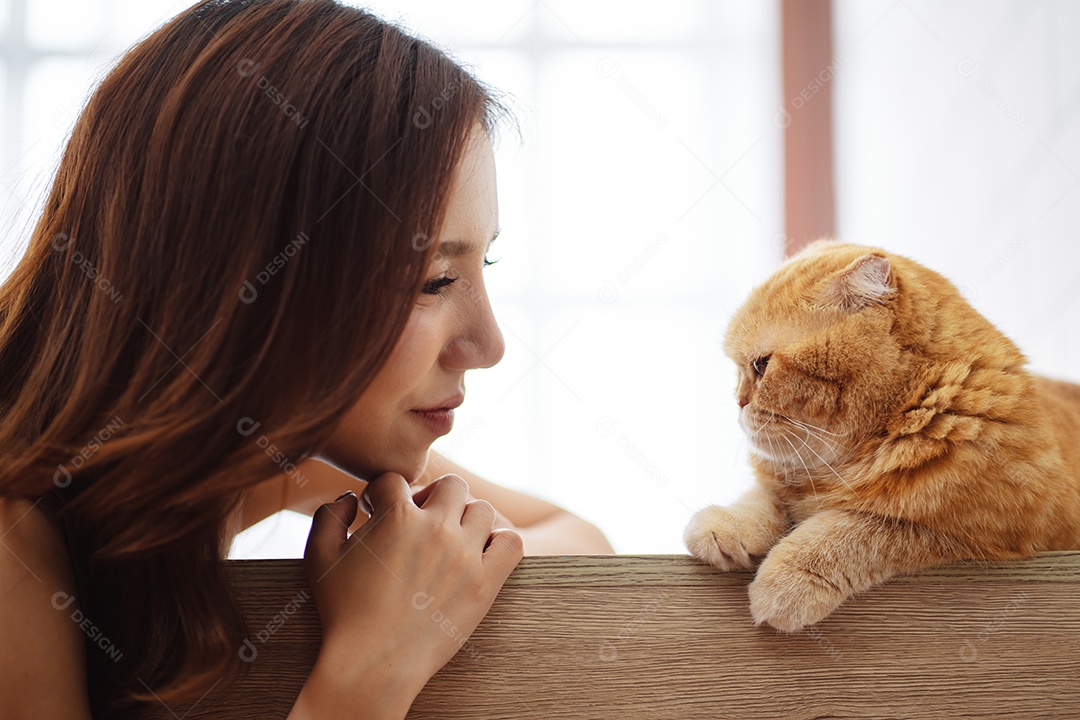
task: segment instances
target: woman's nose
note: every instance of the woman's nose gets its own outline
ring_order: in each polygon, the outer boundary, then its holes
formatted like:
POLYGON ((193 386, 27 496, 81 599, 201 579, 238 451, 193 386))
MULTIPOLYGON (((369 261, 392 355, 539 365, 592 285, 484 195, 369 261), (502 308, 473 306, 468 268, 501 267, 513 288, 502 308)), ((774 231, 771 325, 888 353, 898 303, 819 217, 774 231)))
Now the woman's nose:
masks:
POLYGON ((505 342, 494 316, 484 287, 471 283, 461 289, 466 290, 471 301, 468 310, 464 324, 447 345, 444 351, 444 364, 454 370, 464 370, 491 367, 501 360, 505 351, 505 342))
POLYGON ((490 367, 496 365, 503 357, 505 350, 504 338, 489 304, 485 316, 484 328, 480 334, 482 339, 477 342, 478 360, 476 367, 490 367))

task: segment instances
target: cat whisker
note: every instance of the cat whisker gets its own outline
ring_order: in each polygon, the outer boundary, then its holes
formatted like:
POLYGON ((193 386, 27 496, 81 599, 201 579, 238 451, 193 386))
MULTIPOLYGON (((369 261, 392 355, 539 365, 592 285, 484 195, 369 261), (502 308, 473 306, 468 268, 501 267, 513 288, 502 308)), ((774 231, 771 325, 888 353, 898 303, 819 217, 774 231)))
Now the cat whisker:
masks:
POLYGON ((794 422, 804 427, 810 428, 824 435, 827 435, 835 437, 844 437, 844 434, 833 431, 830 431, 812 424, 803 421, 791 419, 794 422))
POLYGON ((807 477, 811 485, 815 498, 817 498, 816 485, 814 484, 812 475, 810 471, 798 450, 791 442, 786 433, 781 430, 781 437, 787 442, 806 471, 807 477))
POLYGON ((810 445, 800 438, 795 438, 800 440, 806 448, 812 452, 844 485, 846 487, 853 490, 852 486, 839 474, 831 464, 830 464, 815 451, 810 445))
POLYGON ((770 460, 776 461, 776 459, 782 457, 781 453, 777 449, 771 437, 765 434, 765 438, 769 445, 771 455, 770 460))
MULTIPOLYGON (((774 418, 773 417, 769 417, 764 424, 752 433, 747 436, 747 441, 753 449, 755 445, 753 441, 755 437, 764 431, 772 422, 774 418)), ((759 453, 768 457, 762 449, 756 448, 759 453)), ((772 457, 775 457, 775 450, 773 450, 770 442, 770 449, 772 452, 772 457)), ((768 439, 767 435, 763 436, 768 439)))
MULTIPOLYGON (((841 455, 837 451, 837 447, 844 451, 846 455, 851 455, 851 448, 841 442, 824 437, 810 429, 815 426, 805 426, 800 422, 784 416, 784 419, 791 421, 796 427, 804 432, 808 438, 812 438, 816 440, 826 447, 836 458, 841 455)), ((803 437, 798 439, 808 445, 803 437)))
POLYGON ((751 434, 750 434, 748 439, 752 440, 755 436, 762 432, 768 425, 772 423, 774 417, 769 417, 764 424, 751 434))
POLYGON ((795 425, 808 430, 813 430, 820 434, 836 437, 844 437, 844 435, 842 434, 826 430, 817 426, 789 417, 785 415, 781 415, 782 418, 795 425))

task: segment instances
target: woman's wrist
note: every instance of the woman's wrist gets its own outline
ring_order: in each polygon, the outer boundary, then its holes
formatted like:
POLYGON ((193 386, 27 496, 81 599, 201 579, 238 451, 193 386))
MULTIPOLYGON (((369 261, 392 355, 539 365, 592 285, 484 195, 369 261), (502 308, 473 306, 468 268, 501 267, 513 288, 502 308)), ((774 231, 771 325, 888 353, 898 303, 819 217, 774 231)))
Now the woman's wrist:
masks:
POLYGON ((344 669, 350 666, 332 658, 328 652, 321 652, 309 676, 295 702, 287 720, 322 720, 326 719, 365 720, 403 720, 424 683, 412 681, 401 673, 372 668, 361 674, 354 674, 344 669))

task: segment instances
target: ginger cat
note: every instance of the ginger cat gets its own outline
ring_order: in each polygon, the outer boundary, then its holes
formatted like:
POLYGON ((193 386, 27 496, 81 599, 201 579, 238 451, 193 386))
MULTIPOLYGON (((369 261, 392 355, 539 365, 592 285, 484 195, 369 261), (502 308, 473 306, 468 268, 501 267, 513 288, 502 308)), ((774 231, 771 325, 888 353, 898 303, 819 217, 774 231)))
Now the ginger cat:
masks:
POLYGON ((708 507, 694 515, 683 536, 691 554, 724 570, 749 569, 762 561, 748 590, 753 620, 790 633, 823 619, 849 597, 893 576, 960 559, 998 560, 1028 556, 1041 551, 1080 548, 1080 386, 1034 376, 1024 369, 1026 360, 1016 346, 973 309, 944 277, 908 259, 873 248, 819 241, 793 258, 753 292, 731 320, 724 349, 737 365, 740 423, 749 437, 757 486, 730 507, 708 507))

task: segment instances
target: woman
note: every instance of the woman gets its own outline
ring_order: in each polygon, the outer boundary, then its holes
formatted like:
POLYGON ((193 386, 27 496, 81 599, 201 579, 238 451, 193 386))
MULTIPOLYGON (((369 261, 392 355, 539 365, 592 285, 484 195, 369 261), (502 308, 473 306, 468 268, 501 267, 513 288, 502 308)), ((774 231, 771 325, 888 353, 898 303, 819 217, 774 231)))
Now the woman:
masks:
POLYGON ((149 703, 193 701, 245 668, 237 659, 248 632, 228 589, 222 562, 235 532, 286 506, 314 514, 304 562, 324 632, 319 657, 289 717, 402 717, 423 685, 459 647, 428 619, 434 606, 466 633, 475 628, 524 551, 608 552, 611 548, 595 528, 549 504, 484 482, 428 451, 432 440, 450 430, 453 408, 463 400, 464 372, 497 363, 504 348, 484 290, 482 267, 498 225, 491 137, 500 113, 490 92, 443 53, 366 13, 325 0, 206 0, 153 33, 124 56, 90 99, 72 134, 25 256, 0 291, 0 611, 0 716, 41 718, 138 717, 149 703), (424 614, 414 610, 409 599, 421 589, 434 599, 424 614))

